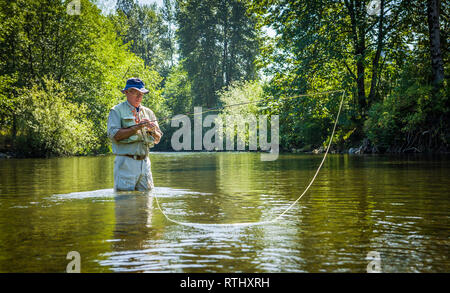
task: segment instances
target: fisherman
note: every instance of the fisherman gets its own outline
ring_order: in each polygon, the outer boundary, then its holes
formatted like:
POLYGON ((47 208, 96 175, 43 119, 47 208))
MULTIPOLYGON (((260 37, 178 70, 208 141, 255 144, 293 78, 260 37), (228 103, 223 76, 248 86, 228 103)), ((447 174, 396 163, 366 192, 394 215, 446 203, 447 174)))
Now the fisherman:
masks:
POLYGON ((163 134, 159 127, 156 117, 152 110, 141 105, 144 94, 149 92, 145 87, 144 82, 137 78, 131 78, 127 80, 125 88, 121 91, 126 95, 127 100, 113 107, 110 111, 107 126, 107 135, 111 139, 113 152, 116 156, 114 163, 114 189, 117 191, 132 191, 136 190, 143 191, 152 190, 154 187, 151 169, 151 163, 148 156, 149 148, 159 143, 163 134))

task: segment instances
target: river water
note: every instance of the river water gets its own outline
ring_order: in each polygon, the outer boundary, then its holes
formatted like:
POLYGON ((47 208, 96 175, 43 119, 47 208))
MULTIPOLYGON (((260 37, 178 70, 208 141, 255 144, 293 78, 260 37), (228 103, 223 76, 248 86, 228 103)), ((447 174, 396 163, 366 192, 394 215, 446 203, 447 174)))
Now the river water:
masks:
POLYGON ((449 272, 450 156, 365 156, 329 155, 314 184, 301 200, 276 222, 247 226, 231 225, 236 223, 269 221, 277 217, 297 199, 309 183, 322 159, 322 155, 280 154, 276 161, 260 161, 260 153, 150 153, 155 187, 151 195, 137 192, 117 193, 113 191, 113 156, 0 160, 0 272, 65 272, 68 263, 67 254, 71 251, 80 252, 81 272, 355 272, 365 272, 372 259, 368 255, 378 255, 377 263, 383 272, 449 272), (162 212, 175 221, 196 223, 192 225, 179 225, 168 220, 162 212))

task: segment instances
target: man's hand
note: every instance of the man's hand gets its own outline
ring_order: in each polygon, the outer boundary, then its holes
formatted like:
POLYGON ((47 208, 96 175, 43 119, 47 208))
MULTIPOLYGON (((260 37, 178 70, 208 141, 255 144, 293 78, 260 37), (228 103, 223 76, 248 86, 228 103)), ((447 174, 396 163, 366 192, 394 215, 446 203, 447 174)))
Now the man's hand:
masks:
POLYGON ((134 125, 128 128, 123 128, 119 130, 116 134, 114 138, 118 141, 128 138, 133 135, 139 132, 141 129, 146 128, 146 131, 150 132, 153 137, 155 140, 155 144, 159 143, 161 138, 161 134, 158 126, 157 123, 153 122, 146 118, 145 118, 141 120, 139 124, 134 125))
POLYGON ((146 118, 143 119, 137 124, 133 126, 136 130, 137 131, 138 131, 145 127, 148 128, 150 128, 152 123, 154 122, 150 122, 150 120, 146 118))
POLYGON ((149 119, 145 118, 143 118, 140 123, 136 125, 138 128, 138 130, 143 129, 141 128, 145 127, 150 131, 155 131, 156 127, 157 129, 157 124, 155 122, 151 122, 149 119))
POLYGON ((154 143, 157 144, 159 143, 161 138, 161 134, 159 133, 159 129, 158 125, 154 122, 151 122, 149 119, 145 118, 143 119, 142 119, 140 124, 141 124, 145 125, 141 127, 146 127, 154 139, 154 143))
POLYGON ((157 144, 159 143, 161 138, 161 134, 157 131, 156 131, 152 133, 152 135, 154 139, 154 143, 157 144))

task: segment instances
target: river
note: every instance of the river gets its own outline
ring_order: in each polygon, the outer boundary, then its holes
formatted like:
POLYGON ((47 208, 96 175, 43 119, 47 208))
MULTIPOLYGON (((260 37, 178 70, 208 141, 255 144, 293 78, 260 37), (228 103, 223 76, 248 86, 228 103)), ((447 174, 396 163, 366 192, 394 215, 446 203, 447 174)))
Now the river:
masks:
POLYGON ((429 156, 419 155, 390 156, 384 155, 329 155, 316 180, 304 197, 277 221, 266 223, 281 214, 299 197, 309 183, 322 159, 322 155, 282 154, 274 161, 261 161, 258 153, 150 153, 155 188, 150 195, 138 192, 118 193, 113 192, 113 156, 79 157, 41 159, 0 159, 0 272, 66 272, 69 251, 78 251, 82 272, 365 272, 372 259, 368 255, 377 255, 379 267, 383 272, 449 272, 450 190, 450 156, 440 155, 429 156), (180 225, 168 220, 162 212, 175 221, 195 223, 191 225, 180 225), (244 222, 257 223, 253 225, 235 225, 244 222))

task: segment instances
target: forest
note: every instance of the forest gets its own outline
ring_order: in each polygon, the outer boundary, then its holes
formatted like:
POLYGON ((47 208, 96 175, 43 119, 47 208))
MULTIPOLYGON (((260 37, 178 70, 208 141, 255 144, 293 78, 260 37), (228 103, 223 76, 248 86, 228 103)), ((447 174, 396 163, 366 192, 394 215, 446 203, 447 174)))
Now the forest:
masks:
POLYGON ((9 157, 40 157, 107 154, 111 152, 111 143, 106 134, 106 123, 110 108, 126 99, 120 91, 129 77, 140 77, 151 92, 144 96, 143 105, 152 109, 159 118, 164 137, 153 151, 172 151, 170 136, 176 129, 170 125, 170 116, 193 112, 194 107, 221 108, 218 114, 249 113, 279 116, 280 134, 280 150, 286 152, 320 152, 330 139, 342 92, 346 92, 343 106, 331 151, 338 153, 448 153, 450 144, 449 62, 450 2, 437 0, 203 0, 164 0, 162 5, 144 5, 134 0, 103 1, 99 0, 0 0, 0 153, 9 157), (252 102, 238 108, 222 108, 227 105, 252 102))

